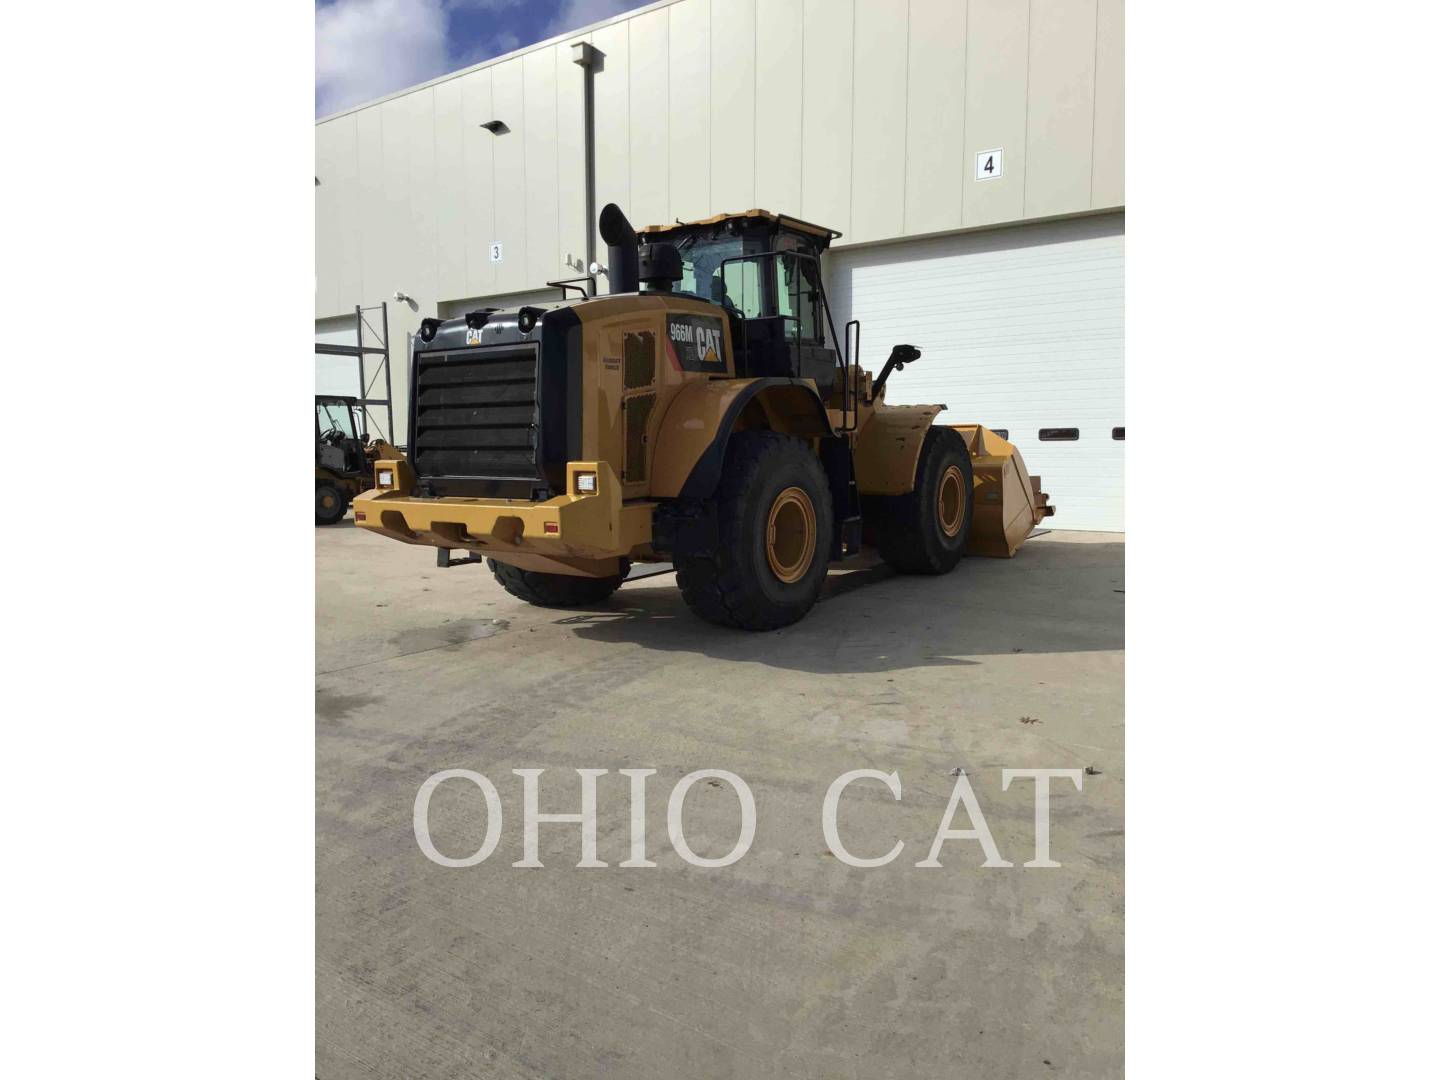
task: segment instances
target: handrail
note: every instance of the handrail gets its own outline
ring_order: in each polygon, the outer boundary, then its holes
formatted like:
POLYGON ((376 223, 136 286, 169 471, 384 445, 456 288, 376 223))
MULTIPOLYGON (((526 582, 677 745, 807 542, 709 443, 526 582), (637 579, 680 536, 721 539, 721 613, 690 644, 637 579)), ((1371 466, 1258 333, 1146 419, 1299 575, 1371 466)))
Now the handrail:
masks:
POLYGON ((566 297, 566 288, 574 288, 579 293, 581 299, 591 299, 591 294, 587 292, 585 288, 577 283, 582 282, 591 282, 591 278, 587 276, 580 276, 576 278, 547 281, 545 285, 561 289, 562 295, 562 302, 566 297))
POLYGON ((860 321, 853 318, 845 324, 845 355, 846 403, 854 402, 853 412, 849 414, 842 412, 842 430, 853 431, 858 427, 858 417, 860 389, 859 384, 860 321), (852 357, 850 346, 850 329, 854 326, 854 352, 852 357))

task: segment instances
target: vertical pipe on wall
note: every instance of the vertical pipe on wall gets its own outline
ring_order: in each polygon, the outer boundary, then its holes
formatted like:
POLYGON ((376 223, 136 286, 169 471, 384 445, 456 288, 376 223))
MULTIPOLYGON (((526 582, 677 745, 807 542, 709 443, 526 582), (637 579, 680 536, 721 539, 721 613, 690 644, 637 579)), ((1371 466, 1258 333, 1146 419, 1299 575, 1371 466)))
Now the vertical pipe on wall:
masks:
POLYGON ((358 395, 361 402, 362 424, 368 427, 367 417, 368 409, 364 402, 368 396, 365 382, 364 343, 363 329, 364 325, 363 314, 363 308, 357 304, 355 308, 357 378, 358 395))
POLYGON ((387 441, 395 445, 393 417, 393 393, 391 379, 388 326, 388 306, 383 300, 381 305, 382 317, 382 343, 384 350, 383 359, 386 389, 387 431, 387 441))
POLYGON ((596 49, 586 41, 572 44, 572 61, 584 69, 584 86, 583 99, 584 121, 585 210, 586 262, 585 269, 589 283, 589 295, 593 297, 598 293, 594 268, 596 260, 595 230, 596 226, 595 189, 594 98, 594 81, 595 61, 600 55, 596 49))

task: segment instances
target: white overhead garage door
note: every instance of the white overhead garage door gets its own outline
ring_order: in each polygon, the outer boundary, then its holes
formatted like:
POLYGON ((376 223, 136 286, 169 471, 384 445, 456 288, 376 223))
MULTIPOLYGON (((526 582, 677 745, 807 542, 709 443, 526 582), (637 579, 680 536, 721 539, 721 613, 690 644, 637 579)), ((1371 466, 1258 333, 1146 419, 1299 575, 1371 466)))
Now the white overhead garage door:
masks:
POLYGON ((1123 214, 1114 214, 831 253, 828 291, 838 325, 853 317, 861 320, 861 363, 877 375, 893 343, 911 343, 922 350, 922 359, 889 379, 886 400, 893 404, 939 402, 950 406, 941 419, 954 423, 978 422, 1004 431, 1021 452, 1032 475, 1040 475, 1058 510, 1047 524, 1058 529, 1123 531, 1124 367, 1123 338, 1123 214))

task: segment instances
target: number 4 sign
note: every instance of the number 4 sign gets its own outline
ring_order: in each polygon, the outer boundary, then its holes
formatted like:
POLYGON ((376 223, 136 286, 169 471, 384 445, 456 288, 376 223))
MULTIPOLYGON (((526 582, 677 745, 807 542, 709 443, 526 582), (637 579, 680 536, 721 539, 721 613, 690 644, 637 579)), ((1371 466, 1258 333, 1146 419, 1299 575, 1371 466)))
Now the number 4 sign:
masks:
POLYGON ((981 151, 976 156, 975 177, 976 181, 999 178, 1003 173, 1003 149, 997 148, 991 150, 981 151))

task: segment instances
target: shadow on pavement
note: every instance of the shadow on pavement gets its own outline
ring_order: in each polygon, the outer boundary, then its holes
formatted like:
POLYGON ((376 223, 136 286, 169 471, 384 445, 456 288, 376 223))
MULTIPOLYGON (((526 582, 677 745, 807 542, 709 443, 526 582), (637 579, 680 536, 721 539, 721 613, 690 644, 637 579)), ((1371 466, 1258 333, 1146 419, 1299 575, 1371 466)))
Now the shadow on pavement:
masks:
POLYGON ((723 659, 819 673, 870 672, 976 664, 989 655, 1120 650, 1124 647, 1124 544, 1049 541, 1027 545, 1013 560, 966 558, 954 572, 937 578, 899 575, 881 563, 842 572, 832 571, 819 605, 794 626, 767 633, 747 633, 713 626, 692 616, 671 576, 661 576, 620 589, 606 606, 555 619, 583 639, 630 644, 666 652, 690 652, 723 659))

